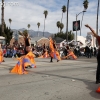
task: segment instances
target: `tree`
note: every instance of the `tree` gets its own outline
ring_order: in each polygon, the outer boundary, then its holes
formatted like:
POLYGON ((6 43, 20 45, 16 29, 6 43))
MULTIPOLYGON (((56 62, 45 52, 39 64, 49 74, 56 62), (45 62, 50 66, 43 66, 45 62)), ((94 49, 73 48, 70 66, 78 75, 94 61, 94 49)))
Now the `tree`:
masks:
POLYGON ((9 18, 10 27, 11 29, 11 25, 12 19, 9 18))
POLYGON ((81 25, 80 30, 80 37, 81 35, 82 23, 84 15, 84 11, 86 11, 88 7, 89 2, 87 1, 89 0, 84 0, 83 3, 84 9, 82 17, 81 25))
POLYGON ((89 4, 88 0, 84 0, 83 3, 83 4, 85 11, 88 7, 88 2, 89 4))
POLYGON ((60 23, 60 34, 63 28, 64 28, 64 24, 62 23, 60 23))
MULTIPOLYGON (((59 37, 63 39, 66 39, 66 33, 61 32, 63 33, 58 33, 54 34, 54 38, 59 37)), ((68 37, 69 42, 70 41, 74 39, 74 32, 73 34, 71 30, 70 32, 67 33, 68 37)))
MULTIPOLYGON (((7 27, 5 23, 4 24, 4 33, 2 33, 2 36, 4 36, 6 40, 6 43, 10 43, 11 38, 12 40, 13 31, 11 31, 11 29, 7 27)), ((2 31, 2 25, 0 25, 0 34, 2 31)))
POLYGON ((29 23, 27 26, 29 31, 30 25, 29 23))
POLYGON ((38 29, 38 37, 39 35, 39 31, 40 23, 39 22, 37 23, 38 29))
POLYGON ((19 35, 25 36, 28 35, 28 31, 26 30, 22 31, 24 32, 19 32, 19 35))
POLYGON ((56 24, 58 28, 58 34, 59 32, 60 24, 60 20, 59 22, 58 20, 56 24))
POLYGON ((66 5, 62 6, 62 15, 61 22, 62 24, 63 14, 64 12, 65 14, 66 10, 66 6, 64 6, 66 5))
POLYGON ((68 31, 68 40, 70 41, 74 39, 74 32, 73 34, 71 30, 69 33, 68 31))
POLYGON ((3 33, 4 35, 4 0, 2 0, 2 6, 1 11, 2 9, 1 18, 1 28, 2 26, 1 31, 1 35, 0 33, 1 37, 3 33))
POLYGON ((46 9, 43 14, 44 14, 45 17, 44 22, 44 28, 43 35, 44 37, 45 25, 45 21, 47 17, 48 13, 48 11, 46 9))

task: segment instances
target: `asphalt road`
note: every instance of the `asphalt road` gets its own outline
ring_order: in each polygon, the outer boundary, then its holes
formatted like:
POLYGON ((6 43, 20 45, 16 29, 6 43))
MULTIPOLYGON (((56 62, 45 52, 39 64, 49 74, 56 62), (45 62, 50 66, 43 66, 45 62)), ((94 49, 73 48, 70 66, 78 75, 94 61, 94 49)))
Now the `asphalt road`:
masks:
POLYGON ((100 94, 99 94, 95 92, 96 90, 100 85, 100 84, 95 84, 95 80, 96 66, 97 66, 96 62, 96 58, 94 57, 90 59, 83 57, 81 57, 77 59, 79 60, 63 60, 57 63, 56 60, 53 60, 53 63, 49 63, 50 59, 40 59, 36 58, 36 62, 37 68, 29 69, 27 69, 29 73, 26 75, 21 75, 13 74, 9 73, 9 72, 17 62, 10 58, 6 58, 4 64, 3 62, 0 66, 0 100, 100 100, 100 94))

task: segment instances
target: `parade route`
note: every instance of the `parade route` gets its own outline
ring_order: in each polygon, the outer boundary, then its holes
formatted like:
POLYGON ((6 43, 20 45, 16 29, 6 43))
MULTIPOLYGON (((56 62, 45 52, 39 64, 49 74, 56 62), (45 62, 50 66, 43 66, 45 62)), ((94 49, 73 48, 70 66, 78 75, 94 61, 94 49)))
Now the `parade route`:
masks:
POLYGON ((53 63, 49 63, 50 59, 41 59, 37 58, 35 59, 36 61, 37 68, 27 69, 28 70, 28 74, 24 75, 20 75, 14 74, 9 73, 12 68, 13 68, 17 61, 15 61, 11 58, 6 58, 4 62, 0 65, 0 100, 100 100, 100 94, 99 94, 95 92, 96 90, 100 85, 100 84, 95 84, 96 70, 97 65, 96 60, 94 57, 90 59, 83 57, 82 57, 77 60, 63 60, 59 62, 58 62, 55 60, 53 60, 53 63))

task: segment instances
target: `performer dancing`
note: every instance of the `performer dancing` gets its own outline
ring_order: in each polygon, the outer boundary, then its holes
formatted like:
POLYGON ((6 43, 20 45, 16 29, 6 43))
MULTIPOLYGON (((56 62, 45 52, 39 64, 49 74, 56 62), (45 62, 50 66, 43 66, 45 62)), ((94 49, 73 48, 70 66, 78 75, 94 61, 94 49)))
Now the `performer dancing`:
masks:
POLYGON ((77 59, 77 55, 76 57, 72 50, 69 49, 68 51, 68 55, 64 57, 62 57, 63 61, 64 59, 68 59, 68 57, 72 57, 73 60, 76 60, 77 59))
POLYGON ((98 48, 97 61, 97 65, 96 78, 96 84, 100 83, 100 36, 97 35, 99 34, 96 34, 94 30, 88 25, 85 25, 86 27, 90 29, 92 33, 91 33, 95 38, 96 36, 96 38, 98 42, 98 48))
POLYGON ((27 54, 28 53, 26 49, 30 46, 31 46, 30 38, 28 33, 24 35, 23 33, 19 32, 21 36, 22 35, 23 36, 25 44, 25 54, 27 54))
POLYGON ((57 50, 57 48, 55 42, 56 41, 53 41, 51 37, 49 38, 50 40, 49 46, 50 50, 50 55, 51 59, 50 62, 53 62, 52 59, 53 61, 53 58, 57 59, 57 63, 60 59, 61 60, 60 56, 57 50))
POLYGON ((34 57, 36 56, 32 53, 32 51, 31 47, 28 47, 27 50, 28 53, 26 55, 22 56, 16 60, 18 60, 18 62, 15 66, 11 71, 11 73, 22 74, 27 74, 28 73, 25 68, 28 66, 32 66, 32 67, 36 68, 34 57))
POLYGON ((0 43, 0 65, 3 61, 4 63, 3 55, 3 51, 0 43))

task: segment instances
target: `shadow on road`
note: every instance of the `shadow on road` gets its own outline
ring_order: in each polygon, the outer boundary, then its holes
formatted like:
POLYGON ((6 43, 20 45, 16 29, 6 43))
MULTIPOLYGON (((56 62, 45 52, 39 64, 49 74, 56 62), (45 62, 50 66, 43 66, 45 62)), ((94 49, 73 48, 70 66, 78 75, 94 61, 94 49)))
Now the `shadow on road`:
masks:
POLYGON ((100 84, 96 85, 98 84, 94 84, 96 83, 90 80, 88 80, 76 78, 65 76, 58 75, 52 74, 43 73, 39 72, 34 72, 37 74, 47 75, 52 76, 56 76, 57 77, 71 79, 72 81, 72 79, 84 82, 87 86, 87 89, 91 91, 89 94, 93 97, 93 98, 98 99, 100 100, 100 94, 96 93, 97 88, 100 86, 100 84))

